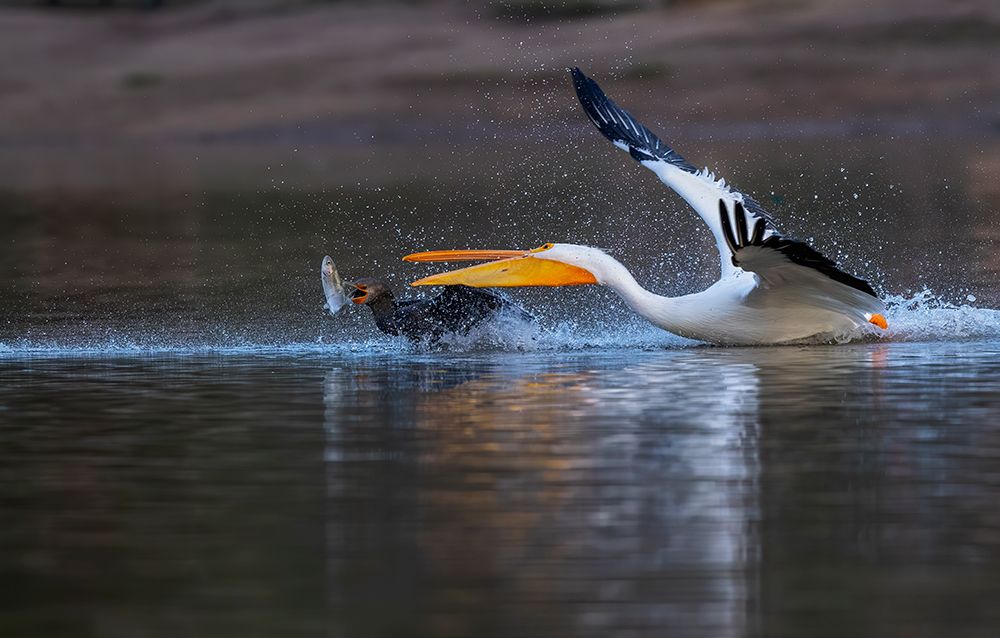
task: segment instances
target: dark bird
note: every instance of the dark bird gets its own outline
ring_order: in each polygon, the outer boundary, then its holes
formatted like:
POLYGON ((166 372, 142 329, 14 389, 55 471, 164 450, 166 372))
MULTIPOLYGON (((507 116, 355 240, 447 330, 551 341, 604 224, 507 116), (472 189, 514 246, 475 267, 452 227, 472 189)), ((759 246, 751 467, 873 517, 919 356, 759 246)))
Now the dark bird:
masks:
POLYGON ((370 278, 363 278, 347 284, 350 300, 355 304, 369 306, 377 327, 386 334, 405 337, 413 341, 437 341, 448 334, 465 335, 477 327, 505 316, 533 323, 534 318, 517 305, 496 293, 463 285, 446 287, 436 296, 425 299, 406 299, 398 300, 383 282, 370 278))
POLYGON ((343 282, 332 259, 326 255, 321 266, 321 279, 327 308, 332 315, 336 315, 351 302, 357 305, 367 305, 371 310, 377 327, 386 334, 405 337, 416 342, 436 342, 448 334, 465 335, 475 328, 502 317, 533 323, 535 319, 520 307, 499 294, 462 285, 446 287, 433 298, 397 300, 386 284, 373 278, 363 278, 351 283, 343 282))

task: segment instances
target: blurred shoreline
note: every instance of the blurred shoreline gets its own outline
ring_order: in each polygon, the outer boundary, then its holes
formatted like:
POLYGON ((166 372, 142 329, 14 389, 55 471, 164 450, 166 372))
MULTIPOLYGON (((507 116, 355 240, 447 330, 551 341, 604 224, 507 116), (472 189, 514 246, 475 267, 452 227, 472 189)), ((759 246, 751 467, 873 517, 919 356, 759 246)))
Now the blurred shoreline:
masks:
POLYGON ((564 71, 577 64, 609 86, 634 110, 653 115, 657 126, 710 128, 713 135, 740 135, 762 128, 770 135, 804 124, 821 131, 938 129, 971 133, 1000 130, 1000 5, 986 0, 946 3, 929 0, 889 0, 874 6, 855 0, 788 2, 692 2, 666 7, 656 3, 573 18, 512 20, 496 17, 496 3, 466 4, 440 0, 421 3, 328 4, 237 3, 220 0, 149 12, 0 9, 0 56, 17 62, 0 69, 0 145, 6 148, 131 144, 296 143, 304 141, 335 145, 380 141, 419 142, 445 134, 468 139, 581 123, 564 71))

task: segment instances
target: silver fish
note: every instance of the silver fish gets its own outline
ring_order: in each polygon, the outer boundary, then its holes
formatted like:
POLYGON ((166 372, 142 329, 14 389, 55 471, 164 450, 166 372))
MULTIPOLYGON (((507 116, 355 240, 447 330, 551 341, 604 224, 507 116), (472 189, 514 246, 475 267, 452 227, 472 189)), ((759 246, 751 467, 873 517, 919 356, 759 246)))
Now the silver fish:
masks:
POLYGON ((325 256, 321 266, 321 279, 326 301, 325 306, 332 315, 336 315, 341 310, 348 304, 349 299, 342 281, 336 266, 330 256, 325 256))

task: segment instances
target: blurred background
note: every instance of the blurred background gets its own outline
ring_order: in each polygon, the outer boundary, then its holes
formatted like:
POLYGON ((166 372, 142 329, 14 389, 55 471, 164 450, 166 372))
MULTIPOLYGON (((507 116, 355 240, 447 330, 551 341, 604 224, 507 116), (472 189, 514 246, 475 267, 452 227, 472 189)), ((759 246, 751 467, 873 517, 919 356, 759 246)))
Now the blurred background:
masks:
MULTIPOLYGON (((412 249, 484 245, 527 247, 561 239, 610 249, 657 292, 689 292, 712 281, 716 268, 708 235, 682 202, 593 131, 573 95, 566 68, 576 64, 597 79, 607 92, 697 166, 708 166, 763 202, 791 234, 808 239, 873 281, 882 294, 908 294, 929 287, 944 298, 998 304, 995 213, 1000 192, 1000 6, 987 0, 786 1, 518 0, 472 3, 438 0, 383 2, 264 0, 5 1, 0 16, 0 214, 6 246, 0 257, 6 323, 0 324, 0 341, 105 340, 112 334, 135 340, 305 340, 371 336, 368 321, 324 322, 315 272, 324 253, 330 253, 346 276, 381 274, 399 286, 426 271, 396 261, 412 249)), ((567 303, 604 306, 604 291, 569 293, 567 303)))

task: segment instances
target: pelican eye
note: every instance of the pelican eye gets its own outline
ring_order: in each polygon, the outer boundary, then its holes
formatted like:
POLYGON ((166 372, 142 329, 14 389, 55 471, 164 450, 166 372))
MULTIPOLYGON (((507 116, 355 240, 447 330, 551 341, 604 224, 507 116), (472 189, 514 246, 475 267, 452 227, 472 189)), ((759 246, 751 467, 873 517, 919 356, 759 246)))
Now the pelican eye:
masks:
POLYGON ((530 251, 530 252, 535 253, 544 251, 552 249, 555 245, 552 243, 546 243, 541 246, 537 248, 530 251))

